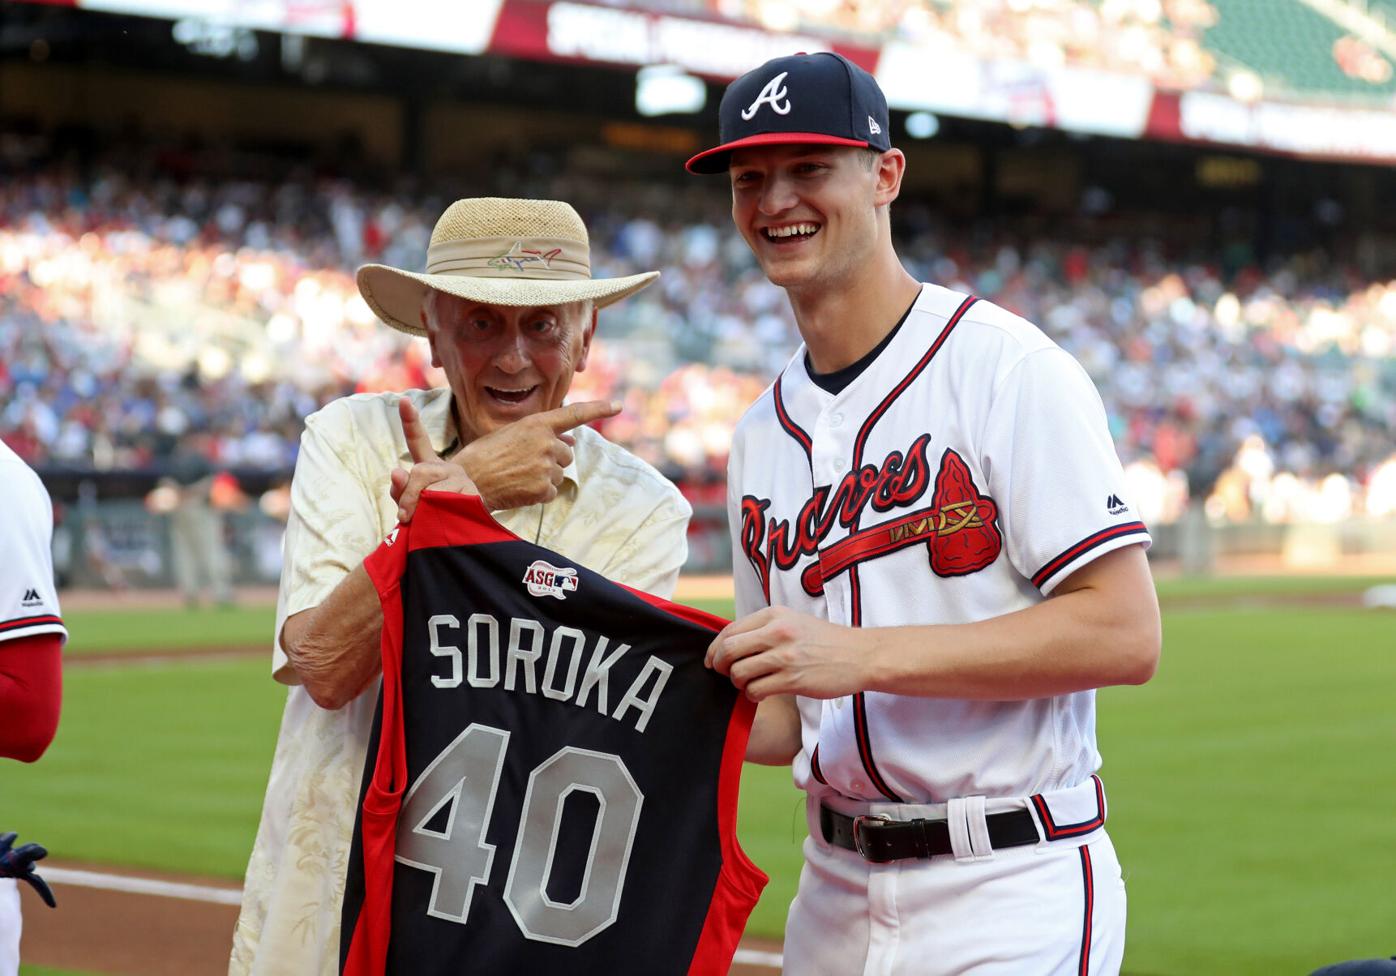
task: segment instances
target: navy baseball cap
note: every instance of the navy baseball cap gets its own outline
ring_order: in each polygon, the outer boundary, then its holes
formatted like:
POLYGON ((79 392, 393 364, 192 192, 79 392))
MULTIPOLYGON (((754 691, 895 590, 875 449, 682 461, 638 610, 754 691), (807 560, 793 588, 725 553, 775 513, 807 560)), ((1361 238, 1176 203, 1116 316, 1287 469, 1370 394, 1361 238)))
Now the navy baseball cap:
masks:
POLYGON ((699 153, 687 161, 686 170, 699 174, 725 173, 733 150, 751 145, 820 144, 866 147, 881 151, 890 149, 888 110, 884 95, 872 75, 835 52, 820 52, 773 59, 733 81, 726 90, 719 108, 719 145, 699 153))

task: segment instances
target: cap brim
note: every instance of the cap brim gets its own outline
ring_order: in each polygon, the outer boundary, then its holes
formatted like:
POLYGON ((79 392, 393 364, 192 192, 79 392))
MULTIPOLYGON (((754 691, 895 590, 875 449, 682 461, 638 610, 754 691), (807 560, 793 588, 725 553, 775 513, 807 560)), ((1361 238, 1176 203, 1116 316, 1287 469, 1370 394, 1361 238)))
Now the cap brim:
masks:
POLYGON ((562 280, 527 278, 486 278, 457 275, 412 273, 380 264, 368 264, 357 269, 356 280, 360 293, 373 312, 387 324, 401 331, 420 336, 427 335, 421 323, 421 307, 428 291, 435 290, 484 304, 507 306, 550 306, 590 299, 598 308, 617 302, 642 289, 660 276, 657 270, 620 278, 562 280))
POLYGON ((757 134, 723 144, 696 154, 686 162, 685 167, 689 172, 704 175, 718 174, 727 171, 731 153, 740 148, 766 145, 815 144, 871 148, 869 141, 846 138, 817 133, 795 132, 772 132, 757 134))

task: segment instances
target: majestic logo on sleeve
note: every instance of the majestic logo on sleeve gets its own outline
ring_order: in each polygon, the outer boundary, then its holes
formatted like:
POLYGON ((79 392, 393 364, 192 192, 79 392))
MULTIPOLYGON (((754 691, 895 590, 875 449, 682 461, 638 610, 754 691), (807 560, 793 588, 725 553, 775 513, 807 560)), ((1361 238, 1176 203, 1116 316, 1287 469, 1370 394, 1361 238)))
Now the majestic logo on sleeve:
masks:
POLYGON ((769 81, 763 88, 757 97, 746 109, 742 110, 741 115, 744 121, 751 121, 762 104, 769 104, 772 110, 779 115, 787 115, 791 110, 787 89, 783 84, 788 72, 781 72, 769 81))
POLYGON ((543 560, 535 560, 527 569, 522 581, 526 584, 528 592, 535 597, 551 596, 559 600, 566 600, 566 593, 576 591, 578 587, 577 569, 571 567, 563 568, 556 567, 543 560))
POLYGON ((27 588, 24 593, 21 603, 21 607, 28 608, 42 604, 42 599, 37 589, 31 588, 27 588))
POLYGON ((819 545, 836 523, 851 528, 867 505, 880 512, 911 505, 924 494, 930 483, 927 449, 930 437, 924 433, 912 444, 905 456, 894 450, 880 466, 864 465, 859 471, 846 474, 831 495, 828 487, 818 488, 791 522, 765 516, 771 501, 753 496, 743 497, 740 544, 769 596, 770 565, 789 570, 806 555, 819 554, 801 574, 801 584, 806 593, 819 596, 825 583, 849 567, 916 544, 927 544, 931 569, 941 577, 968 575, 990 566, 1002 551, 1002 537, 997 525, 998 509, 992 498, 979 492, 962 457, 948 448, 942 456, 931 506, 854 533, 822 550, 819 545))

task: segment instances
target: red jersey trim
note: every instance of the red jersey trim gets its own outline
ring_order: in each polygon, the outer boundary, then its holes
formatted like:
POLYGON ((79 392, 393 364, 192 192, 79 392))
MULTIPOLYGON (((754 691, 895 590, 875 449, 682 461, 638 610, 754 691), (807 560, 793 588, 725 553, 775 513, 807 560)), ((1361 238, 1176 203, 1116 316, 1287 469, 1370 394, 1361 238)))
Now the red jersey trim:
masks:
POLYGON ((782 378, 778 377, 773 386, 773 402, 778 421, 783 429, 800 445, 812 467, 812 440, 807 432, 802 429, 789 415, 783 402, 782 389, 782 378))
POLYGON ((1081 948, 1079 958, 1078 976, 1088 976, 1090 967, 1090 949, 1091 945, 1094 899, 1093 875, 1091 859, 1088 847, 1083 846, 1079 849, 1082 868, 1083 892, 1083 901, 1084 905, 1081 948))
POLYGON ((1106 810, 1102 783, 1099 777, 1093 774, 1091 778, 1094 782, 1097 806, 1097 814, 1093 817, 1075 824, 1059 825, 1054 822, 1049 808, 1042 794, 1035 794, 1029 798, 1036 809, 1048 841, 1079 836, 1098 829, 1104 825, 1106 817, 1106 810))
POLYGON ((61 617, 51 614, 45 614, 27 617, 15 618, 0 623, 0 635, 17 630, 39 627, 64 627, 61 617))
POLYGON ((736 830, 741 771, 757 704, 739 694, 729 722, 720 768, 716 811, 723 862, 688 972, 690 976, 727 976, 746 921, 770 878, 751 861, 738 842, 736 830))
POLYGON ((1148 537, 1148 530, 1142 522, 1134 521, 1109 527, 1095 533, 1076 543, 1044 565, 1030 580, 1039 590, 1056 574, 1072 562, 1096 548, 1118 538, 1133 535, 1148 537))
MULTIPOLYGON (((377 590, 384 615, 381 650, 383 661, 382 708, 380 739, 374 772, 362 804, 361 833, 364 874, 364 896, 342 972, 343 976, 381 976, 385 972, 390 933, 396 833, 396 823, 406 783, 405 741, 401 708, 401 662, 403 623, 401 600, 396 597, 409 553, 416 534, 411 524, 400 525, 363 564, 377 590)), ((432 506, 419 506, 418 514, 429 513, 432 506)), ((422 522, 429 537, 431 518, 422 522)))
POLYGON ((934 357, 969 308, 978 301, 976 296, 968 295, 947 322, 936 339, 922 357, 864 421, 855 442, 852 465, 855 471, 861 464, 863 447, 873 427, 891 405, 920 374, 934 357))

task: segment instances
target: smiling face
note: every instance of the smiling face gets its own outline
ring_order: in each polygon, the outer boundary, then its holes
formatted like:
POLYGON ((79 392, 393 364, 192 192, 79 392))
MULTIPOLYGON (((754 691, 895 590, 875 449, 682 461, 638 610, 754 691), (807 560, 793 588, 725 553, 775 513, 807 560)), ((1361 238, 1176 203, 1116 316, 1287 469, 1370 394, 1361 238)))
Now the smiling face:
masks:
POLYGON ((867 264, 878 245, 879 167, 867 150, 850 147, 805 144, 750 147, 733 152, 729 167, 734 222, 771 282, 789 289, 835 287, 867 264))
POLYGON ((515 420, 562 406, 574 373, 584 369, 597 320, 590 302, 580 302, 562 306, 522 307, 487 305, 433 290, 423 304, 422 319, 431 349, 433 364, 445 370, 452 393, 461 442, 468 443, 515 420))

